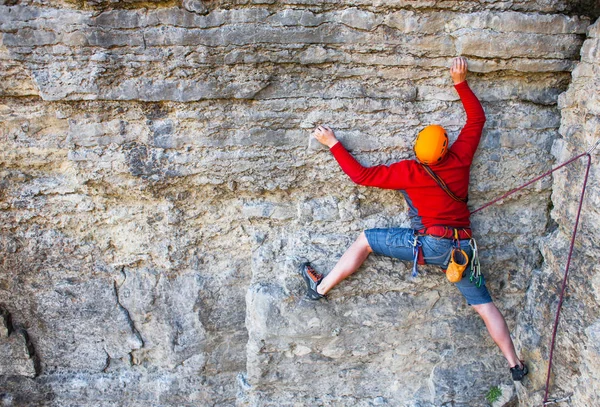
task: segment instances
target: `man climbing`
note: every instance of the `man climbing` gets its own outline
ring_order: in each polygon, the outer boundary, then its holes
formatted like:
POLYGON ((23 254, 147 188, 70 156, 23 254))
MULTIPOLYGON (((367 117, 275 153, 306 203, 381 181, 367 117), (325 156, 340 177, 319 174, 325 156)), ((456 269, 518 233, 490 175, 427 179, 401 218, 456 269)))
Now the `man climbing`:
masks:
POLYGON ((448 279, 454 282, 467 301, 481 316, 492 338, 508 361, 513 380, 520 382, 529 370, 518 358, 505 319, 492 301, 482 276, 478 275, 478 266, 476 246, 471 239, 470 212, 466 205, 471 164, 479 143, 485 121, 485 114, 479 101, 467 84, 467 63, 465 57, 453 58, 450 74, 465 109, 467 120, 456 141, 448 149, 448 136, 440 125, 429 125, 419 133, 414 146, 416 160, 403 160, 387 166, 383 165, 364 167, 346 150, 329 127, 320 125, 312 134, 318 141, 328 147, 342 169, 354 182, 360 185, 399 190, 404 196, 408 205, 411 228, 370 229, 362 232, 354 243, 350 246, 327 276, 323 277, 308 263, 301 265, 301 272, 307 284, 307 299, 316 300, 323 298, 336 285, 357 270, 371 253, 414 262, 412 274, 416 274, 416 264, 430 264, 448 268, 448 279))

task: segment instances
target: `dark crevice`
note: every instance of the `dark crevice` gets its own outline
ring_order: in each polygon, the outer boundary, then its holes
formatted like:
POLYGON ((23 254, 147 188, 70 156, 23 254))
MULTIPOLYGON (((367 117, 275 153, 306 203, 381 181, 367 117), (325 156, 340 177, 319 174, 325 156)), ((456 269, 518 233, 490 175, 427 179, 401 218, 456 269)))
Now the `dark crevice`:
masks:
POLYGON ((128 10, 145 9, 171 8, 180 6, 182 0, 158 0, 122 1, 100 0, 67 0, 67 2, 77 8, 85 10, 93 10, 98 13, 109 11, 115 9, 123 9, 128 10))
POLYGON ((134 351, 130 351, 128 355, 129 355, 129 360, 130 366, 134 366, 138 364, 137 360, 134 354, 134 351))
POLYGON ((554 210, 554 205, 550 195, 548 206, 547 213, 546 211, 547 218, 547 222, 545 231, 545 235, 549 235, 553 233, 559 226, 557 222, 553 219, 551 215, 553 208, 554 210))
MULTIPOLYGON (((489 7, 474 3, 463 5, 453 6, 413 4, 407 3, 402 5, 386 4, 378 6, 357 4, 353 6, 359 10, 375 13, 388 13, 402 11, 410 11, 418 13, 461 12, 473 13, 482 12, 504 13, 509 12, 516 12, 526 14, 555 15, 562 11, 555 9, 536 9, 532 7, 526 7, 517 4, 506 8, 489 7)), ((98 13, 113 10, 128 10, 174 8, 182 7, 183 0, 133 0, 125 1, 103 0, 67 0, 67 5, 84 10, 92 10, 98 13)), ((334 3, 314 4, 308 4, 300 2, 273 2, 269 4, 265 3, 258 5, 273 12, 284 10, 305 10, 316 14, 336 11, 338 5, 334 3)), ((257 5, 253 2, 240 2, 228 0, 222 0, 218 2, 198 0, 199 6, 188 11, 204 15, 213 11, 251 8, 257 5)), ((576 0, 570 2, 562 12, 566 15, 586 16, 596 18, 600 16, 600 5, 597 4, 597 0, 576 0)), ((16 4, 21 0, 4 0, 16 4)))
POLYGON ((107 373, 108 370, 110 366, 111 362, 111 358, 109 354, 105 348, 106 358, 106 362, 104 368, 102 369, 102 373, 107 373))
POLYGON ((600 2, 597 0, 580 0, 576 1, 573 1, 571 5, 571 13, 584 16, 591 18, 592 23, 600 17, 600 2))
POLYGON ((35 372, 35 377, 37 377, 41 374, 42 370, 40 357, 37 353, 33 343, 28 333, 25 329, 20 328, 18 331, 24 338, 26 342, 26 346, 28 354, 33 363, 35 372))
MULTIPOLYGON (((140 340, 142 349, 145 345, 145 343, 142 336, 140 332, 135 325, 135 323, 131 317, 130 313, 126 307, 121 303, 119 295, 119 287, 115 279, 113 286, 117 304, 119 308, 123 311, 124 315, 125 315, 131 330, 134 335, 140 340)), ((124 270, 120 271, 124 276, 123 285, 126 279, 126 274, 124 270)))
POLYGON ((42 371, 41 360, 36 350, 33 342, 26 329, 17 324, 15 324, 10 313, 4 308, 0 305, 0 315, 3 319, 9 336, 13 334, 17 334, 22 336, 25 341, 27 353, 33 364, 35 373, 35 377, 38 377, 42 371))

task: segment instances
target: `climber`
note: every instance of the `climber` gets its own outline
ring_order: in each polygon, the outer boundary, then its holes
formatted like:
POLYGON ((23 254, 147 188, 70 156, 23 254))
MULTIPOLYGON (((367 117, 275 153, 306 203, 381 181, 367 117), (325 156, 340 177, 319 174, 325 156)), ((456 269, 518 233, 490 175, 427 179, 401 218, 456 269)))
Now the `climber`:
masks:
POLYGON ((360 185, 399 190, 404 196, 408 205, 411 228, 370 229, 362 232, 325 277, 317 272, 309 262, 299 266, 307 286, 307 299, 320 300, 336 285, 357 270, 371 253, 414 262, 412 275, 416 275, 416 263, 438 265, 445 269, 452 263, 450 256, 456 249, 466 257, 464 275, 461 270, 454 282, 467 301, 482 318, 491 336, 507 360, 513 380, 520 382, 528 372, 526 365, 518 358, 504 317, 492 301, 482 277, 472 273, 473 257, 476 252, 470 229, 470 213, 466 203, 468 190, 470 166, 481 137, 483 127, 486 119, 482 106, 466 82, 467 62, 464 57, 453 58, 450 70, 450 75, 466 112, 467 120, 456 141, 448 149, 448 136, 440 125, 429 125, 419 133, 414 146, 416 160, 403 160, 387 166, 383 165, 364 167, 345 149, 328 126, 318 126, 312 134, 319 142, 328 147, 343 171, 356 183, 360 185))

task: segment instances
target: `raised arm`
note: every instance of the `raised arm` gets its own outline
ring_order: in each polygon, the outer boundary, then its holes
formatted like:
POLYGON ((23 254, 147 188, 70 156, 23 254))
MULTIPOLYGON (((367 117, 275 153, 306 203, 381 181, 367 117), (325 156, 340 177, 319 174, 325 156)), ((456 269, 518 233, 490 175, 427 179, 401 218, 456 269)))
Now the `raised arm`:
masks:
POLYGON ((312 135, 323 144, 329 147, 332 154, 342 169, 350 178, 354 182, 360 185, 376 187, 388 189, 404 189, 410 176, 410 170, 405 161, 398 162, 389 166, 381 165, 370 167, 365 167, 358 162, 345 148, 336 138, 334 133, 328 126, 319 126, 312 135))
POLYGON ((467 62, 464 57, 454 58, 450 72, 451 76, 466 113, 467 118, 466 123, 455 142, 450 149, 454 152, 463 160, 470 164, 477 149, 482 134, 482 130, 486 120, 484 111, 478 99, 468 85, 466 80, 467 72, 467 62))

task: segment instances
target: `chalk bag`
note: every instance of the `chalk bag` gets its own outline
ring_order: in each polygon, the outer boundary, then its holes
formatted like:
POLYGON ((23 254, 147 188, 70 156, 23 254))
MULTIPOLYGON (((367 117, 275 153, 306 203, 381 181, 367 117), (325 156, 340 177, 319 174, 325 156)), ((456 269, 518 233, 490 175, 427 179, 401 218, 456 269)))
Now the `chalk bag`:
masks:
POLYGON ((451 257, 446 273, 447 278, 451 283, 455 283, 459 282, 462 278, 464 272, 469 262, 468 256, 464 250, 457 248, 453 248, 451 253, 451 257))

